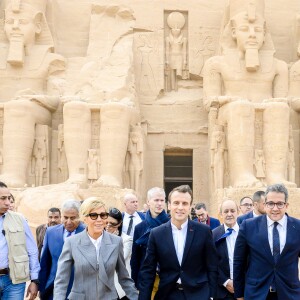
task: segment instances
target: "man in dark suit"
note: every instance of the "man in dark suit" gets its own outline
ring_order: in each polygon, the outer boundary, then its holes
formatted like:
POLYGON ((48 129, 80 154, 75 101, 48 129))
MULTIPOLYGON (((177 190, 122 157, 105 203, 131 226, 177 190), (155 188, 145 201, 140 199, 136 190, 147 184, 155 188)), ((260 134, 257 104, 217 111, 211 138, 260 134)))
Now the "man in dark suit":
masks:
POLYGON ((154 299, 159 300, 163 299, 166 300, 207 300, 215 294, 217 282, 217 253, 214 245, 210 228, 205 225, 191 221, 188 218, 192 202, 192 191, 188 185, 182 185, 172 190, 169 195, 169 207, 171 215, 170 221, 151 230, 145 259, 141 269, 139 300, 150 300, 157 269, 159 270, 160 283, 154 299))
POLYGON ((126 193, 124 197, 124 204, 125 212, 122 213, 123 220, 122 227, 122 232, 132 237, 133 237, 135 228, 135 226, 142 222, 145 218, 145 214, 141 212, 137 211, 138 207, 138 199, 136 195, 132 193, 126 193))
MULTIPOLYGON (((69 200, 64 202, 62 206, 62 224, 50 227, 47 228, 44 240, 40 263, 41 265, 41 269, 39 275, 39 279, 40 283, 39 287, 40 293, 40 298, 43 300, 53 300, 53 295, 54 281, 56 276, 58 259, 62 251, 65 239, 80 232, 84 230, 85 227, 83 223, 80 222, 79 218, 79 214, 80 202, 73 200, 69 200)), ((73 281, 73 277, 69 282, 68 295, 71 289, 73 281)))
POLYGON ((217 219, 209 216, 207 211, 206 206, 204 203, 197 203, 195 206, 195 212, 197 217, 193 219, 194 221, 208 225, 211 229, 212 230, 217 227, 220 226, 220 221, 217 219))
POLYGON ((145 218, 142 222, 138 224, 135 228, 133 240, 131 262, 131 276, 134 281, 137 288, 139 289, 139 276, 141 266, 145 258, 147 245, 150 233, 152 229, 170 220, 165 211, 165 197, 166 197, 164 189, 158 187, 154 187, 147 191, 147 202, 149 209, 146 213, 145 218))
POLYGON ((240 225, 244 220, 260 216, 261 215, 265 214, 265 209, 264 205, 265 201, 265 192, 263 191, 256 191, 253 195, 253 205, 254 209, 250 212, 246 214, 242 215, 237 218, 237 223, 240 225))
POLYGON ((217 299, 228 300, 234 300, 233 275, 233 260, 234 248, 239 229, 239 227, 236 221, 238 213, 238 208, 236 203, 232 200, 226 200, 221 203, 220 209, 220 214, 223 218, 224 224, 218 227, 213 230, 213 237, 217 250, 219 258, 218 269, 218 282, 217 299))
POLYGON ((238 300, 295 300, 300 299, 300 286, 299 277, 298 260, 300 253, 300 220, 287 216, 286 211, 288 207, 288 192, 284 185, 280 184, 276 184, 268 187, 265 193, 266 198, 265 203, 265 208, 266 214, 256 218, 248 219, 241 224, 235 247, 234 256, 234 287, 235 295, 238 300))

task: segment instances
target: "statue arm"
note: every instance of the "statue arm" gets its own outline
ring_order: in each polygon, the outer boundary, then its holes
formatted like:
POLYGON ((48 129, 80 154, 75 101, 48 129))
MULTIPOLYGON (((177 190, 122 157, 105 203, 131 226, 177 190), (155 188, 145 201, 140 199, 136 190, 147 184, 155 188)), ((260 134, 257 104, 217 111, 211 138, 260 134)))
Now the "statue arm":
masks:
POLYGON ((170 46, 169 39, 167 36, 166 40, 165 45, 166 52, 165 50, 165 62, 167 68, 169 65, 170 48, 170 46))
POLYGON ((286 63, 282 61, 277 60, 277 73, 274 79, 273 86, 273 97, 276 98, 286 98, 288 94, 288 67, 286 63))
POLYGON ((217 61, 216 62, 216 57, 212 57, 214 58, 212 59, 207 60, 204 66, 203 73, 203 78, 204 100, 204 105, 207 110, 208 110, 212 107, 218 107, 220 104, 218 98, 218 97, 222 95, 222 78, 217 61))
POLYGON ((291 102, 291 105, 294 110, 298 112, 300 112, 300 94, 299 90, 300 86, 300 71, 299 69, 300 65, 300 61, 298 61, 291 67, 289 75, 289 98, 291 102))

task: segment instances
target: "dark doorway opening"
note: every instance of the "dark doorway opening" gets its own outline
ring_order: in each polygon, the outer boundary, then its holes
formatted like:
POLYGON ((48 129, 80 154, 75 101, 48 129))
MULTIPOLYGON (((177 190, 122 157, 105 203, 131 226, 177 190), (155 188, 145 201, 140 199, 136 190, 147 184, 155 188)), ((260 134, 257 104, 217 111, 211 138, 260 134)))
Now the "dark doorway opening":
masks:
POLYGON ((172 189, 180 185, 187 184, 192 188, 193 186, 193 157, 192 153, 193 153, 191 149, 169 149, 164 152, 164 186, 167 196, 172 189))

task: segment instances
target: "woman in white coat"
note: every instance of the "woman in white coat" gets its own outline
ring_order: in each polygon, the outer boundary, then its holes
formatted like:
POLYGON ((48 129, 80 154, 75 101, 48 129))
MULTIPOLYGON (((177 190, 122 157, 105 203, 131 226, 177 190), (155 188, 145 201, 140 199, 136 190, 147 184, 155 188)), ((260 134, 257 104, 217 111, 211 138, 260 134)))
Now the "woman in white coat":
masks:
MULTIPOLYGON (((132 237, 127 235, 124 233, 122 233, 122 213, 116 208, 110 208, 109 210, 107 224, 106 229, 109 233, 117 235, 122 237, 123 242, 124 256, 127 271, 131 277, 131 270, 130 263, 132 251, 132 247, 133 239, 132 237)), ((116 274, 115 275, 115 285, 120 299, 124 300, 128 299, 124 291, 118 281, 116 274)))

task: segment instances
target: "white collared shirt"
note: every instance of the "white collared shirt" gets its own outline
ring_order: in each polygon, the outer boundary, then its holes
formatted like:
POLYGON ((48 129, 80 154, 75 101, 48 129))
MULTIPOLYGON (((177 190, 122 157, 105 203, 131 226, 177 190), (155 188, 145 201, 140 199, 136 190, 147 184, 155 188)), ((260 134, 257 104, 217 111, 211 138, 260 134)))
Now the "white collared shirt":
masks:
MULTIPOLYGON (((173 239, 177 257, 180 265, 182 264, 182 260, 185 246, 187 233, 188 221, 187 219, 181 226, 181 229, 178 229, 171 221, 171 224, 173 239)), ((179 278, 177 282, 180 283, 181 283, 181 279, 179 278)))
POLYGON ((254 210, 252 212, 253 214, 254 219, 255 218, 261 215, 256 214, 254 210))
MULTIPOLYGON (((226 241, 228 253, 230 270, 230 279, 233 279, 233 265, 234 251, 235 245, 239 230, 239 226, 236 222, 235 225, 232 227, 233 229, 232 233, 228 236, 226 237, 226 241)), ((224 226, 225 234, 229 227, 224 224, 224 226)))
POLYGON ((96 239, 94 239, 90 236, 88 232, 87 231, 88 236, 95 247, 96 248, 97 262, 99 262, 99 252, 100 248, 103 235, 103 232, 100 237, 96 239))
MULTIPOLYGON (((123 222, 122 231, 123 233, 127 234, 128 229, 131 215, 126 212, 124 212, 123 222)), ((132 228, 130 234, 131 237, 133 237, 135 226, 141 222, 142 222, 142 220, 138 213, 135 211, 133 215, 132 213, 133 219, 133 223, 132 228)))
MULTIPOLYGON (((285 214, 282 219, 278 221, 277 229, 279 233, 280 245, 280 253, 281 253, 284 247, 286 242, 287 228, 287 217, 285 214)), ((267 215, 268 238, 270 248, 273 255, 273 234, 274 222, 276 221, 271 220, 267 215)))
MULTIPOLYGON (((64 227, 64 232, 63 236, 64 240, 65 242, 65 240, 68 236, 69 231, 67 231, 64 227)), ((76 228, 74 231, 72 231, 70 236, 69 237, 73 236, 73 234, 74 236, 76 232, 76 228)))

